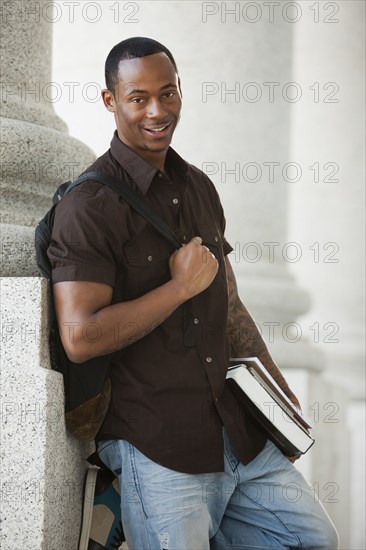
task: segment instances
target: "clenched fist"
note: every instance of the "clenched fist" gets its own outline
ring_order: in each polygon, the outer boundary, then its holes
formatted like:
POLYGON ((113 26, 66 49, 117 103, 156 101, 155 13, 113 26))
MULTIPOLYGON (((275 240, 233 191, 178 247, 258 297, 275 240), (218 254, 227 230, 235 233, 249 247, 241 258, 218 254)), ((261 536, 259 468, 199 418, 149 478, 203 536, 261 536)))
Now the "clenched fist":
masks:
POLYGON ((200 293, 206 289, 211 284, 217 273, 218 269, 218 262, 214 255, 210 252, 208 248, 202 245, 202 239, 199 237, 193 237, 190 242, 172 254, 169 260, 170 272, 173 279, 180 284, 181 288, 185 292, 187 300, 200 293))

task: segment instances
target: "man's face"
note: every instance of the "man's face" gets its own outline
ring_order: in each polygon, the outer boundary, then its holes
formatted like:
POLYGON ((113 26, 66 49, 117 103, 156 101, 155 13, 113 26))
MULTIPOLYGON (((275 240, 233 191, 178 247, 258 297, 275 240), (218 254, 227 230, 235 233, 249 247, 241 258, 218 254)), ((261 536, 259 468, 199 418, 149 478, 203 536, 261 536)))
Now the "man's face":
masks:
POLYGON ((179 120, 181 108, 181 94, 178 76, 169 58, 163 52, 144 57, 121 61, 119 67, 119 75, 120 79, 113 95, 108 92, 104 92, 103 98, 108 109, 114 113, 119 138, 126 144, 142 156, 150 160, 156 155, 160 155, 168 149, 175 129, 179 120))

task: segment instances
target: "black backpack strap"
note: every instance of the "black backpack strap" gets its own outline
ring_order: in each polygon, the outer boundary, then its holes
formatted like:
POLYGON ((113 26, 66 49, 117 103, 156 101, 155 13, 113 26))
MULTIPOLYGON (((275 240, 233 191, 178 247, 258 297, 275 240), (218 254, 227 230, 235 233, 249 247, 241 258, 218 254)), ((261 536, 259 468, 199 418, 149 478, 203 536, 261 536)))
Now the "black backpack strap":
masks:
POLYGON ((70 192, 75 187, 83 182, 92 180, 101 182, 109 187, 121 196, 151 225, 176 249, 178 249, 182 246, 171 229, 144 200, 143 195, 135 191, 126 183, 108 174, 100 172, 91 172, 82 175, 69 185, 64 192, 63 196, 70 192))

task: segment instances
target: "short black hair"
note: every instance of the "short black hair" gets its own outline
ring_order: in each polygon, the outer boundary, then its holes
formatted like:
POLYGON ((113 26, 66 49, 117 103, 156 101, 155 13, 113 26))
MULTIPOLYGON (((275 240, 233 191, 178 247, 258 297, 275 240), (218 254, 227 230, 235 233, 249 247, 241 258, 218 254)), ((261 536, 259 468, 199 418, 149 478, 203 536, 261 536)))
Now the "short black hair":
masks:
POLYGON ((166 47, 157 41, 146 37, 133 37, 122 41, 113 47, 106 60, 105 67, 106 88, 114 94, 116 86, 119 80, 118 71, 119 73, 119 64, 122 60, 138 58, 158 53, 165 53, 171 61, 176 72, 178 74, 177 66, 172 54, 166 47))

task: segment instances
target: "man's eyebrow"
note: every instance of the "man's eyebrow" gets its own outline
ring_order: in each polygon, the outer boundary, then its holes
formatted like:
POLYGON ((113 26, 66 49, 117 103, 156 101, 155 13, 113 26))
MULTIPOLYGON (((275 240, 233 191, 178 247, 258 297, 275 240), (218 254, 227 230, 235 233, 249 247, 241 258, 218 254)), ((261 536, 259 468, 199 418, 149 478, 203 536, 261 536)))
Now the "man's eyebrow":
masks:
MULTIPOLYGON (((127 97, 134 94, 147 94, 149 93, 145 90, 135 88, 129 92, 126 97, 127 97)), ((164 90, 170 88, 176 88, 177 90, 177 85, 172 83, 167 83, 160 88, 160 90, 164 90)))
POLYGON ((147 93, 145 90, 137 89, 139 88, 135 88, 131 90, 127 95, 128 96, 133 94, 140 93, 142 94, 147 93))
POLYGON ((177 85, 173 83, 167 83, 167 84, 161 87, 160 90, 163 90, 169 88, 177 88, 177 85))

